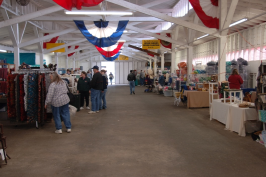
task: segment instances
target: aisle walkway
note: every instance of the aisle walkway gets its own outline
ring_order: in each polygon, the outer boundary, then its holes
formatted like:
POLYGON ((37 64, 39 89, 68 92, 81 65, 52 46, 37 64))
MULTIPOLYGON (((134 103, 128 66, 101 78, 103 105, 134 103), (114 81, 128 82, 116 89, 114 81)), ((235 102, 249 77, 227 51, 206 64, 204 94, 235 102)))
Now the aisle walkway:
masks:
POLYGON ((38 130, 29 126, 16 128, 10 125, 5 127, 5 132, 8 138, 8 153, 12 158, 7 166, 3 166, 0 172, 0 177, 27 177, 31 176, 42 177, 155 177, 256 177, 265 176, 266 156, 266 149, 261 145, 252 141, 250 137, 241 137, 236 134, 225 130, 223 125, 215 121, 209 121, 208 109, 189 109, 173 106, 173 97, 165 97, 151 93, 143 93, 143 87, 137 87, 136 95, 129 95, 129 88, 125 86, 113 86, 108 89, 108 109, 94 115, 89 115, 85 109, 79 112, 73 122, 73 131, 70 135, 64 132, 62 135, 53 134, 55 124, 51 123, 38 130))

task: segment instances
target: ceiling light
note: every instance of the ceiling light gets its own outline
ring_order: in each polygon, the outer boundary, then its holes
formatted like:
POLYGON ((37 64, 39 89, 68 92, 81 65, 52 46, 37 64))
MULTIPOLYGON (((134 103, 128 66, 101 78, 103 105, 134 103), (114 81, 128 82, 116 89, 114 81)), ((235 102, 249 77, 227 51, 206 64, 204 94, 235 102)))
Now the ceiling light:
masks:
POLYGON ((241 23, 247 21, 247 18, 243 18, 245 19, 242 19, 229 25, 229 27, 231 27, 241 23))
POLYGON ((70 11, 65 11, 65 14, 74 15, 130 15, 134 14, 132 12, 120 11, 99 11, 83 10, 74 10, 70 11))
POLYGON ((205 37, 209 36, 209 34, 207 34, 202 36, 198 38, 197 39, 197 40, 205 37))
POLYGON ((1 50, 0 48, 0 52, 7 52, 7 50, 1 50))

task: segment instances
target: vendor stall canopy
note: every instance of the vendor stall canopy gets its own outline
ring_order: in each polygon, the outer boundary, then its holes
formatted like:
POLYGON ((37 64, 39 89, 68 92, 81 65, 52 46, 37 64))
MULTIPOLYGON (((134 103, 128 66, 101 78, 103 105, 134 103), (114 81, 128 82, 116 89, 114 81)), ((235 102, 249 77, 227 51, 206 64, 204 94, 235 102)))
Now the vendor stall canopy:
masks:
MULTIPOLYGON (((62 47, 70 50, 63 53, 59 53, 59 57, 75 57, 77 52, 80 52, 79 61, 87 60, 96 56, 102 56, 101 59, 115 60, 121 52, 125 55, 133 58, 137 60, 142 60, 149 59, 149 55, 134 49, 128 47, 129 44, 141 48, 142 44, 142 40, 159 39, 161 43, 161 48, 154 52, 162 54, 166 52, 170 53, 175 49, 179 51, 188 47, 188 45, 198 45, 215 39, 221 35, 217 30, 223 28, 224 35, 233 33, 265 22, 266 16, 265 10, 266 6, 264 2, 259 0, 248 1, 246 0, 240 0, 236 1, 230 0, 221 1, 217 0, 133 0, 129 1, 123 0, 30 0, 28 4, 20 4, 15 1, 9 0, 0 0, 1 7, 0 20, 0 49, 12 52, 18 47, 20 53, 40 53, 47 54, 53 51, 46 48, 46 43, 63 43, 62 47), (100 28, 116 27, 114 33, 106 34, 108 32, 103 32, 101 38, 95 34, 91 33, 92 29, 102 20, 104 25, 100 28), (220 4, 227 7, 228 14, 225 14, 228 22, 221 28, 219 9, 220 4), (230 23, 235 25, 228 30, 230 23), (138 58, 137 53, 145 55, 138 58), (120 46, 123 41, 123 47, 120 46)), ((21 59, 24 60, 22 55, 21 59)))

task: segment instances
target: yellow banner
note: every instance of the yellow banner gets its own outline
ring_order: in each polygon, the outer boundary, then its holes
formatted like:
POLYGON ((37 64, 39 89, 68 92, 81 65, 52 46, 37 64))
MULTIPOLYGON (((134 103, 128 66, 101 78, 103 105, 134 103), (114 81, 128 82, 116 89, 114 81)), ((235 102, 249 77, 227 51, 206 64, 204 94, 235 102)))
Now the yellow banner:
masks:
MULTIPOLYGON (((46 46, 47 49, 49 49, 57 47, 66 44, 64 43, 47 43, 46 46)), ((63 48, 59 49, 51 52, 65 52, 65 48, 63 48)))
POLYGON ((160 49, 160 41, 158 40, 142 40, 142 49, 160 49))
POLYGON ((124 60, 124 61, 129 59, 129 57, 122 55, 121 54, 118 58, 118 60, 124 60))

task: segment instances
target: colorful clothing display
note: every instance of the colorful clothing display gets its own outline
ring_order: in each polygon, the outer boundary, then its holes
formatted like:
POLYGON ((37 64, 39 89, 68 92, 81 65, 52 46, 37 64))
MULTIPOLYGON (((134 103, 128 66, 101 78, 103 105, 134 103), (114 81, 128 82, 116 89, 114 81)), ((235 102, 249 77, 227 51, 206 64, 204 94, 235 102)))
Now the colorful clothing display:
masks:
POLYGON ((49 73, 43 74, 32 73, 28 74, 24 73, 25 74, 14 74, 8 75, 7 84, 8 82, 8 87, 7 91, 8 95, 7 103, 8 111, 8 118, 15 120, 17 122, 37 122, 43 124, 47 120, 52 118, 50 113, 48 117, 46 109, 45 108, 45 101, 47 92, 46 85, 50 85, 49 73), (46 83, 46 79, 47 78, 48 83, 46 83))

